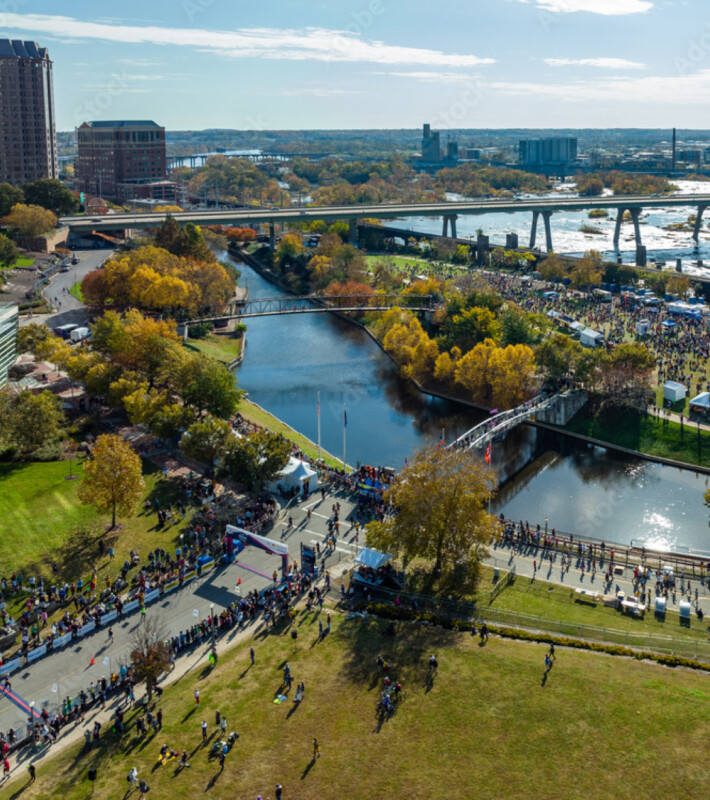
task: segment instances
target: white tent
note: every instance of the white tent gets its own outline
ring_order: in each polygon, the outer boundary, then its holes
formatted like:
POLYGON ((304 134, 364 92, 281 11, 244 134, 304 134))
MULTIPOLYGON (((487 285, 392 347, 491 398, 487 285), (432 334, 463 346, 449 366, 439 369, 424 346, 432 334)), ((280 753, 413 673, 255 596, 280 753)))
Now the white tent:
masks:
POLYGON ((664 383, 663 390, 663 399, 673 402, 677 402, 686 398, 686 386, 678 382, 669 380, 664 383))
POLYGON ((604 337, 602 333, 592 330, 594 329, 586 328, 580 332, 580 343, 585 346, 589 346, 594 347, 598 344, 602 344, 604 337))
POLYGON ((705 413, 710 413, 710 393, 706 392, 702 392, 691 400, 689 404, 691 411, 697 411, 705 413))
POLYGON ((294 457, 290 457, 289 462, 276 480, 268 487, 273 491, 288 491, 294 488, 301 490, 306 486, 309 492, 316 491, 318 486, 317 473, 309 465, 294 457))

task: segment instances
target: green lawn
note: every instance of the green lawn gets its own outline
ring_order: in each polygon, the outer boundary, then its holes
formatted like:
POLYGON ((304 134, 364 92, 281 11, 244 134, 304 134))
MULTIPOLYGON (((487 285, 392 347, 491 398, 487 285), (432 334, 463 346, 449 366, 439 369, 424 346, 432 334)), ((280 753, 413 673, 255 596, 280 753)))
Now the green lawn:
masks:
POLYGON ((11 267, 12 268, 19 268, 33 266, 35 259, 31 258, 23 257, 18 257, 17 259, 11 267))
MULTIPOLYGON (((65 480, 69 473, 69 461, 21 464, 0 463, 0 572, 7 576, 18 569, 26 579, 33 575, 52 576, 51 563, 56 563, 60 578, 70 580, 87 576, 95 564, 105 574, 115 577, 131 549, 136 549, 143 555, 158 546, 171 547, 177 543, 183 524, 157 530, 155 513, 144 514, 142 506, 135 517, 118 520, 120 526, 117 531, 103 533, 110 522, 110 515, 99 515, 92 507, 80 505, 76 495, 79 480, 65 480), (111 563, 107 556, 98 558, 98 540, 103 535, 106 550, 113 545, 116 559, 111 563)), ((157 497, 163 502, 176 501, 179 489, 150 463, 144 461, 145 496, 151 499, 157 497)), ((73 474, 81 473, 81 463, 74 461, 73 474)))
MULTIPOLYGON (((505 588, 492 603, 493 608, 537 616, 549 620, 555 620, 572 625, 587 625, 620 631, 696 639, 708 643, 707 623, 702 623, 694 619, 688 627, 680 625, 678 613, 669 610, 665 622, 657 619, 652 611, 646 613, 643 619, 632 617, 600 603, 579 602, 573 589, 543 580, 518 575, 513 583, 505 588)), ((481 590, 491 587, 491 568, 484 568, 481 590)), ((603 595, 602 582, 598 576, 594 583, 588 585, 603 595)), ((559 560, 550 573, 551 578, 558 579, 560 574, 559 560)), ((548 577, 548 560, 538 573, 541 578, 548 577)), ((487 605, 485 601, 479 605, 484 618, 487 605)))
MULTIPOLYGON (((706 763, 710 693, 707 674, 664 668, 627 659, 558 648, 555 663, 543 686, 545 646, 491 638, 485 646, 469 635, 404 623, 395 624, 393 637, 383 636, 386 622, 336 619, 330 636, 316 645, 316 622, 299 617, 297 650, 288 630, 251 640, 220 660, 214 671, 198 666, 162 694, 164 727, 157 736, 135 737, 133 727, 118 741, 104 724, 101 747, 84 755, 81 743, 37 766, 37 781, 20 792, 22 798, 105 799, 125 796, 127 774, 133 766, 149 784, 151 800, 190 798, 272 798, 275 783, 282 783, 287 800, 476 798, 480 800, 613 798, 617 800, 636 800, 643 785, 649 797, 705 797, 710 785, 706 763), (392 719, 378 721, 374 709, 383 682, 373 662, 381 653, 391 665, 390 676, 402 682, 408 696, 392 719), (221 771, 208 746, 218 739, 213 720, 217 709, 240 736, 221 771), (292 701, 295 687, 284 704, 273 704, 287 660, 295 682, 305 681, 306 698, 298 707, 292 701), (176 762, 155 766, 161 743, 189 754, 190 770, 179 771, 176 762), (425 682, 428 654, 437 654, 440 669, 432 684, 425 682), (211 736, 206 747, 201 744, 200 723, 205 718, 211 736), (89 766, 98 769, 95 787, 86 779, 89 766), (320 758, 313 760, 312 737, 319 738, 320 758), (200 687, 200 711, 194 711, 193 691, 200 687), (256 666, 249 667, 249 644, 256 649, 256 666)), ((18 797, 25 778, 0 791, 2 800, 18 797)))
POLYGON ((225 363, 229 363, 239 356, 241 349, 241 338, 237 339, 227 336, 221 336, 211 335, 203 339, 191 339, 184 343, 184 347, 192 352, 198 352, 216 359, 225 363))
POLYGON ((73 284, 70 289, 70 293, 78 300, 83 303, 84 302, 82 289, 81 288, 81 282, 76 282, 78 283, 73 284))
MULTIPOLYGON (((288 439, 298 444, 302 451, 312 458, 318 458, 318 447, 312 441, 255 404, 245 399, 240 403, 239 410, 243 417, 255 424, 266 428, 275 433, 281 433, 288 439)), ((330 465, 337 468, 342 468, 342 462, 321 449, 321 458, 330 465)))
POLYGON ((662 419, 646 415, 639 415, 631 411, 622 412, 614 416, 594 417, 583 409, 565 426, 568 430, 648 454, 694 464, 710 465, 710 433, 698 430, 692 423, 684 424, 682 432, 680 424, 666 421, 665 426, 662 419))

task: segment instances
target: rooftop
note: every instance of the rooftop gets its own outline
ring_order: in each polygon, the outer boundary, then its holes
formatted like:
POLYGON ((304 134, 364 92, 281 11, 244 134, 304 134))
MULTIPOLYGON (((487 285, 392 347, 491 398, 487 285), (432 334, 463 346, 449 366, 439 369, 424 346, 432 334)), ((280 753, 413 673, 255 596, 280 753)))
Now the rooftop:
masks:
POLYGON ((82 124, 92 128, 126 128, 147 127, 158 128, 162 127, 153 121, 147 120, 122 120, 118 121, 88 121, 82 124))
POLYGON ((16 40, 0 39, 0 58, 30 58, 42 60, 48 58, 48 52, 46 48, 38 46, 37 42, 16 40))

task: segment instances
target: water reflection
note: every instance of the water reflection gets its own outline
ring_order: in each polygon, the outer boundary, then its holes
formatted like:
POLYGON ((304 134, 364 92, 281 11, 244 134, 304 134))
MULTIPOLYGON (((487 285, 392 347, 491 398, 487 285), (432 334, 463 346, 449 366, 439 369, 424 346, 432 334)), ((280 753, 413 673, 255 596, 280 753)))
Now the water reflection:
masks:
MULTIPOLYGON (((455 403, 422 395, 400 378, 391 362, 363 331, 328 314, 259 318, 248 322, 246 357, 238 372, 239 383, 255 401, 313 440, 317 438, 316 394, 320 391, 322 446, 340 458, 343 451, 343 404, 348 404, 347 462, 375 463, 400 468, 409 455, 424 444, 439 441, 443 429, 446 442, 478 423, 484 415, 455 403)), ((557 436, 543 435, 524 425, 492 447, 493 464, 503 483, 493 507, 513 518, 527 520, 570 532, 626 543, 633 539, 686 545, 710 551, 710 537, 702 495, 707 486, 706 476, 623 457, 557 436)), ((275 296, 282 293, 244 265, 240 265, 252 298, 275 296)))

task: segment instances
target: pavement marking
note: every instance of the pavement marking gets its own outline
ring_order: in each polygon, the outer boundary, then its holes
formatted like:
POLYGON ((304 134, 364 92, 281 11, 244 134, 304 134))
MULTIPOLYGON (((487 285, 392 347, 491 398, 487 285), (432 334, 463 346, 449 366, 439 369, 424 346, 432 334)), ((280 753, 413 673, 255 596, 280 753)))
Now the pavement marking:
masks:
POLYGON ((0 690, 6 698, 21 710, 37 719, 41 719, 41 714, 18 694, 9 689, 0 686, 0 690))

